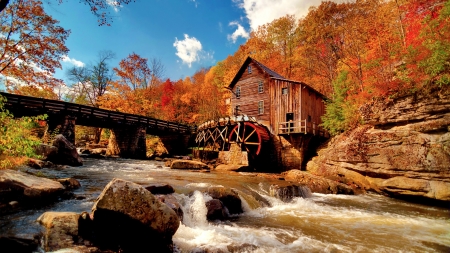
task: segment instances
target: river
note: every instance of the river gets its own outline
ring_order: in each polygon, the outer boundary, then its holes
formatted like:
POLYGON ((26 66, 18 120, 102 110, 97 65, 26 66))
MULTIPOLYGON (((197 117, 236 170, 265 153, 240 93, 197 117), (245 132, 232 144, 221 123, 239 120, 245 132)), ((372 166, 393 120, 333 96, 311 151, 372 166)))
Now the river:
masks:
POLYGON ((269 186, 274 183, 286 183, 283 181, 257 176, 251 173, 204 173, 173 170, 164 166, 163 162, 120 159, 97 160, 93 159, 86 159, 82 167, 67 167, 63 169, 45 169, 40 172, 47 176, 59 178, 72 177, 80 181, 82 187, 73 192, 84 199, 65 200, 43 208, 25 211, 0 217, 0 235, 35 234, 43 229, 34 221, 45 211, 70 211, 75 212, 90 211, 96 198, 111 179, 119 178, 144 185, 151 183, 167 183, 173 186, 176 191, 175 196, 183 206, 184 220, 172 239, 179 252, 190 252, 201 249, 208 249, 212 252, 395 252, 450 252, 450 210, 442 207, 433 207, 410 203, 372 194, 355 196, 318 194, 314 193, 308 198, 296 198, 288 204, 269 196, 269 186), (240 194, 245 212, 227 221, 208 222, 205 217, 206 211, 204 204, 208 197, 203 195, 199 190, 211 186, 222 186, 236 189, 240 194), (264 198, 264 206, 257 198, 264 198))

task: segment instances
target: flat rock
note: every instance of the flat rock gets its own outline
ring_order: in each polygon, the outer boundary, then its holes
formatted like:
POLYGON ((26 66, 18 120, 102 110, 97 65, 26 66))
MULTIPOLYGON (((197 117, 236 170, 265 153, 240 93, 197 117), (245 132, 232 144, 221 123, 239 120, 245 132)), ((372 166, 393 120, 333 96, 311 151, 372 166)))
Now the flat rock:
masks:
POLYGON ((300 184, 306 186, 313 192, 328 194, 355 194, 352 188, 344 184, 325 178, 313 175, 310 173, 298 170, 290 170, 282 174, 286 181, 295 182, 300 184))
POLYGON ((46 198, 50 198, 55 197, 63 192, 64 188, 62 184, 56 181, 31 175, 22 172, 11 170, 0 170, 0 201, 8 201, 24 199, 24 198, 28 200, 42 201, 46 202, 46 198))
POLYGON ((224 164, 220 164, 214 169, 217 171, 234 171, 245 170, 249 168, 247 165, 235 165, 229 164, 231 165, 224 164))
POLYGON ((206 164, 199 161, 187 160, 173 160, 171 164, 171 169, 190 170, 209 170, 209 168, 206 164))

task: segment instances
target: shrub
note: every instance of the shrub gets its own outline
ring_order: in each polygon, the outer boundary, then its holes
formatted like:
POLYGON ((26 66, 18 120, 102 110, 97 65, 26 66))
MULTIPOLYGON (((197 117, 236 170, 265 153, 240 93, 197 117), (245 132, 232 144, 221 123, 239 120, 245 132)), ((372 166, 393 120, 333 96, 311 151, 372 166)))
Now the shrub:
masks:
POLYGON ((46 115, 34 117, 23 117, 19 119, 15 119, 11 113, 3 107, 6 100, 4 97, 0 96, 0 169, 10 168, 22 164, 27 160, 26 157, 40 158, 36 154, 34 148, 41 143, 40 142, 39 138, 32 134, 32 129, 37 127, 38 121, 46 118, 46 115))

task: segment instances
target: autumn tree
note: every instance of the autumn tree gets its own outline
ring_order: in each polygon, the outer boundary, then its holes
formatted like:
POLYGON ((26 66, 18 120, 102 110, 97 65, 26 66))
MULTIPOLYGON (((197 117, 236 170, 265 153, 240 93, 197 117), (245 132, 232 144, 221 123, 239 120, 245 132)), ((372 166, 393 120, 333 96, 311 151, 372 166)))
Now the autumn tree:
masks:
MULTIPOLYGON (((113 69, 116 76, 117 77, 110 87, 109 93, 102 97, 101 102, 101 107, 125 112, 154 117, 158 114, 159 100, 157 85, 160 82, 153 78, 159 79, 153 73, 148 64, 148 60, 135 53, 131 53, 127 58, 121 60, 118 67, 113 69)), ((156 61, 151 64, 159 64, 155 70, 158 71, 163 70, 164 66, 160 62, 156 61)), ((160 76, 160 72, 156 74, 160 76)))
POLYGON ((57 25, 58 21, 46 14, 40 1, 34 0, 12 0, 6 9, 0 13, 0 23, 1 27, 0 44, 0 74, 4 77, 6 86, 11 90, 20 85, 37 86, 43 88, 50 88, 62 83, 62 80, 53 77, 56 68, 61 68, 60 59, 70 51, 64 44, 70 32, 57 25))
POLYGON ((101 51, 98 55, 97 61, 93 64, 87 66, 79 67, 74 66, 68 70, 66 74, 73 83, 72 87, 78 96, 84 96, 86 100, 84 103, 95 107, 99 107, 98 102, 100 98, 104 95, 108 87, 113 79, 113 73, 110 68, 109 61, 113 59, 116 55, 111 51, 101 51))
POLYGON ((403 6, 405 12, 406 34, 406 43, 408 52, 408 56, 406 59, 408 75, 408 81, 419 87, 425 85, 436 84, 439 86, 450 84, 450 1, 438 0, 431 1, 417 0, 411 0, 403 6))
MULTIPOLYGON (((74 82, 72 86, 75 96, 75 102, 87 104, 96 107, 100 107, 99 102, 101 98, 105 93, 112 82, 114 75, 110 68, 109 63, 116 55, 110 51, 101 51, 98 55, 97 61, 92 65, 80 67, 72 67, 67 71, 67 75, 70 80, 74 82)), ((100 140, 102 128, 96 130, 94 142, 97 144, 100 140)))
MULTIPOLYGON (((83 0, 79 3, 83 3, 89 7, 92 14, 96 16, 98 20, 99 25, 107 25, 109 26, 112 21, 108 9, 111 7, 118 8, 131 2, 136 0, 116 0, 112 1, 108 0, 83 0)), ((0 0, 0 12, 2 12, 10 3, 14 1, 6 0, 0 0)), ((64 0, 53 0, 61 4, 64 0)), ((50 3, 53 1, 49 0, 46 2, 50 3)))

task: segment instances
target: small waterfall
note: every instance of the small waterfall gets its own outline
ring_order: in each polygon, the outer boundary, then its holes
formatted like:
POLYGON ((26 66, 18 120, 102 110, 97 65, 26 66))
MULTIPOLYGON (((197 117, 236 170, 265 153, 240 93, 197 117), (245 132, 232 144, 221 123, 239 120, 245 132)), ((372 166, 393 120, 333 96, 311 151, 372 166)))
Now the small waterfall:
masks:
POLYGON ((277 185, 271 185, 269 191, 271 196, 281 200, 284 202, 290 202, 293 198, 298 197, 307 198, 311 197, 311 192, 309 188, 307 186, 301 185, 300 186, 296 185, 281 186, 277 185))
POLYGON ((190 227, 200 227, 205 226, 208 224, 206 216, 207 214, 206 201, 210 200, 205 198, 209 196, 205 196, 199 191, 194 191, 191 197, 187 197, 187 200, 182 208, 184 213, 183 218, 183 223, 190 227))

